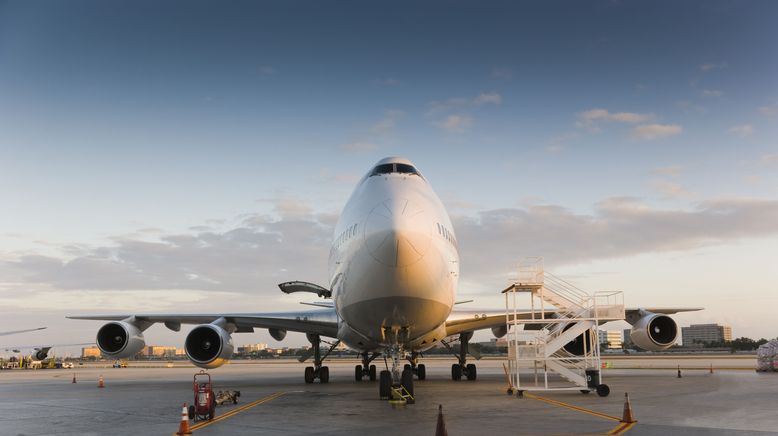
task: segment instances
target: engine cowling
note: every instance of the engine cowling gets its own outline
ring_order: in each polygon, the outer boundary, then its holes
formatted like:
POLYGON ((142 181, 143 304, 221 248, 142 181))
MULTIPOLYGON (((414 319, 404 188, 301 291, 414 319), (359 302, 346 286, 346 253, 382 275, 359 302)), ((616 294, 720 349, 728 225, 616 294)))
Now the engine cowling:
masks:
POLYGON ((136 326, 126 322, 120 321, 115 322, 110 322, 106 324, 98 330, 96 341, 98 347, 104 356, 118 359, 132 357, 143 349, 145 345, 145 341, 141 330, 136 326))
POLYGON ((39 360, 41 361, 47 358, 48 357, 48 353, 51 347, 43 347, 43 348, 35 350, 35 352, 33 355, 35 359, 35 360, 39 360))
POLYGON ((185 342, 185 350, 188 357, 192 363, 201 368, 210 369, 221 366, 226 363, 232 356, 234 349, 231 335, 224 329, 218 325, 210 324, 205 324, 195 327, 187 336, 185 342))
POLYGON ((272 328, 268 329, 269 334, 276 340, 278 341, 282 341, 285 337, 287 333, 287 331, 282 329, 281 329, 272 328))
POLYGON ((676 343, 678 332, 678 327, 676 322, 670 316, 648 312, 635 322, 630 332, 630 336, 633 343, 642 349, 649 351, 657 351, 669 348, 676 343))

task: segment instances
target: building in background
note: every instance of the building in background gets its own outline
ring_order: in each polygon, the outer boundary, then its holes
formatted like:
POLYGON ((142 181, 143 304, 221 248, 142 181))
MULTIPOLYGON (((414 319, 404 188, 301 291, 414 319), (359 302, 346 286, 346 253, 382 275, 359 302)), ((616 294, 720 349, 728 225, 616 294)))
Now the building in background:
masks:
POLYGON ((149 357, 174 357, 179 354, 177 353, 178 349, 172 346, 155 346, 146 346, 143 351, 142 355, 149 357))
POLYGON ((609 349, 621 349, 623 345, 622 335, 622 331, 618 330, 599 330, 599 340, 601 347, 609 349))
POLYGON ((82 348, 81 358, 99 358, 101 357, 101 353, 98 347, 94 346, 92 347, 86 347, 82 348))
POLYGON ((730 326, 726 326, 715 324, 698 324, 687 327, 682 327, 682 338, 683 346, 688 347, 696 346, 700 347, 710 343, 719 344, 732 341, 732 330, 730 326))
POLYGON ((241 347, 238 347, 237 352, 240 354, 245 354, 256 353, 268 349, 268 345, 265 343, 257 343, 255 344, 247 344, 241 347))

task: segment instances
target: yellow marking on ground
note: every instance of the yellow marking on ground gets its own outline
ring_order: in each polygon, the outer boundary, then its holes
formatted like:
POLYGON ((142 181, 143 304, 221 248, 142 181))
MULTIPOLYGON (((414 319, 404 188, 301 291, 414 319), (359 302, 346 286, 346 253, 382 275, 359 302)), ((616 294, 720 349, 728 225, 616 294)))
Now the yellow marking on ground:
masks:
POLYGON ((261 404, 271 401, 285 394, 285 392, 277 392, 275 393, 263 398, 252 402, 231 410, 230 411, 216 417, 212 420, 199 423, 190 427, 190 430, 193 432, 211 425, 220 422, 246 410, 250 409, 261 404))
POLYGON ((616 427, 608 432, 607 434, 610 435, 620 435, 626 432, 637 424, 637 422, 634 422, 630 423, 621 423, 616 427))
POLYGON ((621 418, 614 416, 595 411, 559 401, 524 392, 524 396, 526 397, 566 408, 588 414, 605 419, 619 421, 621 420, 621 418))

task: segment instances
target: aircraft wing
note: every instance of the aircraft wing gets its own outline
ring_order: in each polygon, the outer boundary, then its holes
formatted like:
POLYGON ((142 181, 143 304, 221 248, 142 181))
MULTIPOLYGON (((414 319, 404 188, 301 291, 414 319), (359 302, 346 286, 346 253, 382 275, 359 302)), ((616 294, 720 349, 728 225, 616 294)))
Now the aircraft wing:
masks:
MULTIPOLYGON (((454 309, 451 313, 446 322, 446 326, 447 336, 455 335, 460 333, 493 328, 498 328, 506 326, 506 311, 502 311, 488 310, 489 311, 475 309, 463 310, 454 309)), ((625 309, 625 318, 628 319, 641 311, 645 311, 662 314, 673 314, 677 313, 703 310, 704 309, 695 307, 681 308, 657 308, 647 307, 645 308, 629 308, 625 309)), ((531 311, 528 309, 517 311, 516 318, 520 320, 527 320, 532 318, 531 311)), ((525 324, 525 327, 531 328, 541 326, 539 325, 525 324)), ((545 313, 553 313, 553 310, 546 310, 545 313)), ((510 314, 510 320, 513 321, 513 314, 510 314)))
POLYGON ((237 325, 237 332, 253 332, 253 328, 271 328, 297 332, 317 334, 322 336, 337 337, 338 321, 335 309, 327 309, 271 313, 233 313, 211 314, 128 314, 69 316, 66 318, 85 320, 119 321, 134 317, 135 321, 142 323, 163 323, 172 330, 178 331, 181 324, 203 324, 210 323, 220 318, 225 318, 228 322, 237 325))
POLYGON ((23 330, 10 331, 0 332, 0 336, 3 336, 16 334, 29 332, 41 330, 48 328, 46 327, 38 327, 40 328, 36 328, 23 330))

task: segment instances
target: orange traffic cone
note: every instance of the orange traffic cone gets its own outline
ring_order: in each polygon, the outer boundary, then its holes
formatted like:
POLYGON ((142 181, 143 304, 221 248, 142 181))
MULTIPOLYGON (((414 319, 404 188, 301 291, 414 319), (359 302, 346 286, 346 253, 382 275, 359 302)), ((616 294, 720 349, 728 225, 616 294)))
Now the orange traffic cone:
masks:
POLYGON ((633 423, 638 422, 634 418, 632 411, 631 405, 629 400, 628 393, 625 392, 625 398, 624 403, 623 414, 622 418, 620 422, 625 423, 633 423))
POLYGON ((77 383, 76 378, 75 372, 73 375, 72 382, 73 384, 77 383))
POLYGON ((99 376, 98 384, 98 388, 104 388, 104 379, 102 375, 99 376))
POLYGON ((176 435, 191 435, 192 433, 189 424, 189 419, 187 409, 187 404, 184 402, 183 406, 180 424, 179 429, 176 435))
POLYGON ((437 423, 435 436, 448 436, 443 414, 442 409, 442 405, 439 405, 439 411, 437 419, 437 423))
POLYGON ((682 375, 680 365, 678 365, 677 374, 677 378, 682 378, 682 375))

